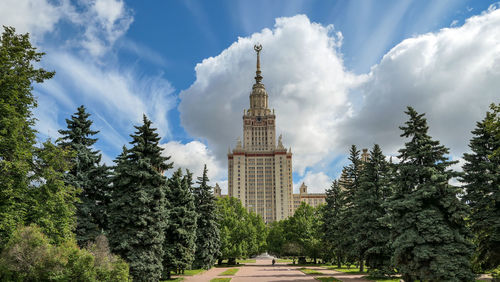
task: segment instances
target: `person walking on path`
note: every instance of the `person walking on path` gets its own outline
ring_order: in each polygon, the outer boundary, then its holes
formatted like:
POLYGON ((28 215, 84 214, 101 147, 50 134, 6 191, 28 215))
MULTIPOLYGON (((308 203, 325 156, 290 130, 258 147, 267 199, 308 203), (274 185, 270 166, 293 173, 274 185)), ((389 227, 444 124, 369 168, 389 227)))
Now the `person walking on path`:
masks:
POLYGON ((276 261, 275 260, 273 257, 272 262, 273 267, 274 266, 276 261))

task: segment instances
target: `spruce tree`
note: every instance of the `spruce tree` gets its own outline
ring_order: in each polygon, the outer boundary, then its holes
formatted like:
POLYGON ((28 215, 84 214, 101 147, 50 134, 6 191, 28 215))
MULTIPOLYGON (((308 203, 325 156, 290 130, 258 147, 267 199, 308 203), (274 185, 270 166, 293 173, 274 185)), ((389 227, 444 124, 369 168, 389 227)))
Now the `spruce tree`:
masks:
POLYGON ((108 168, 101 163, 101 155, 99 151, 93 150, 92 146, 97 142, 97 138, 91 138, 99 132, 91 130, 92 120, 89 119, 90 115, 83 105, 78 108, 76 113, 70 119, 66 119, 67 126, 67 130, 58 130, 62 136, 58 142, 61 147, 68 148, 76 152, 73 162, 74 166, 69 170, 66 182, 71 185, 81 190, 79 195, 80 203, 77 204, 77 225, 75 233, 80 246, 84 246, 89 242, 94 241, 97 236, 107 229, 107 218, 106 207, 109 203, 110 199, 109 178, 110 173, 108 168))
POLYGON ((387 199, 391 196, 392 192, 390 180, 390 168, 378 144, 375 144, 371 152, 367 162, 363 163, 363 167, 359 182, 359 188, 355 192, 354 198, 356 205, 356 211, 352 223, 356 232, 354 236, 356 240, 356 247, 358 251, 365 259, 372 276, 381 276, 394 273, 391 266, 391 259, 392 251, 390 248, 390 229, 388 224, 379 220, 387 213, 383 205, 387 199))
POLYGON ((163 175, 164 171, 171 168, 172 164, 166 162, 170 159, 161 155, 162 149, 159 145, 160 138, 156 132, 156 128, 151 128, 152 122, 144 115, 143 125, 134 127, 138 130, 132 136, 132 148, 123 151, 116 161, 117 165, 114 170, 112 200, 110 205, 109 230, 109 239, 112 250, 126 260, 130 266, 130 273, 134 281, 159 281, 163 270, 162 262, 163 256, 164 231, 166 223, 165 212, 165 191, 166 179, 163 175))
POLYGON ((183 177, 180 167, 168 181, 168 185, 166 192, 168 215, 168 224, 165 229, 166 237, 164 243, 164 257, 163 261, 164 271, 168 280, 172 271, 182 272, 191 266, 194 259, 196 244, 196 228, 197 216, 194 204, 194 198, 191 192, 191 177, 189 172, 183 177))
POLYGON ((334 180, 330 188, 326 190, 326 205, 324 205, 322 210, 323 234, 324 235, 323 240, 327 248, 333 255, 339 269, 341 266, 344 255, 344 250, 341 248, 342 244, 341 240, 343 232, 340 227, 340 222, 343 203, 340 186, 338 180, 334 180))
POLYGON ((32 111, 36 106, 36 101, 32 91, 32 83, 41 83, 45 80, 52 78, 54 74, 36 66, 44 54, 31 45, 28 34, 17 35, 13 27, 5 27, 0 39, 0 250, 3 248, 18 224, 23 224, 25 212, 29 208, 26 203, 29 183, 29 173, 33 168, 33 163, 34 146, 36 142, 34 126, 35 122, 32 111))
POLYGON ((342 175, 339 181, 339 184, 342 190, 341 196, 343 208, 342 209, 339 221, 339 227, 342 231, 340 235, 340 246, 348 261, 352 261, 357 260, 360 265, 360 271, 363 271, 364 265, 364 259, 356 246, 355 239, 353 235, 358 231, 352 223, 354 217, 357 211, 356 209, 355 194, 359 187, 359 181, 362 164, 360 158, 360 153, 356 146, 352 144, 349 154, 349 158, 350 164, 344 167, 342 175))
POLYGON ((484 270, 492 269, 500 265, 500 154, 494 154, 494 152, 500 150, 500 135, 496 135, 490 130, 488 130, 488 125, 500 117, 500 112, 487 112, 485 119, 477 123, 476 127, 472 132, 474 136, 471 140, 469 146, 472 152, 464 154, 465 163, 463 167, 464 173, 462 179, 466 193, 464 197, 470 208, 469 224, 473 233, 476 244, 476 253, 474 257, 474 263, 484 270))
POLYGON ((220 235, 219 226, 217 222, 217 210, 216 199, 212 192, 212 188, 208 184, 207 168, 205 164, 203 174, 197 181, 198 186, 194 190, 194 197, 197 216, 196 248, 194 266, 196 268, 210 269, 214 265, 219 255, 220 241, 220 235))
POLYGON ((441 145, 429 136, 427 122, 423 114, 418 114, 413 108, 409 107, 405 113, 409 115, 409 120, 400 128, 403 132, 401 136, 410 139, 399 152, 399 162, 394 193, 388 205, 393 235, 393 262, 405 281, 411 282, 417 279, 421 281, 474 281, 474 275, 471 270, 470 263, 472 246, 468 237, 464 219, 467 214, 466 206, 458 198, 459 189, 449 184, 449 180, 456 175, 449 168, 454 162, 447 159, 448 149, 441 145))

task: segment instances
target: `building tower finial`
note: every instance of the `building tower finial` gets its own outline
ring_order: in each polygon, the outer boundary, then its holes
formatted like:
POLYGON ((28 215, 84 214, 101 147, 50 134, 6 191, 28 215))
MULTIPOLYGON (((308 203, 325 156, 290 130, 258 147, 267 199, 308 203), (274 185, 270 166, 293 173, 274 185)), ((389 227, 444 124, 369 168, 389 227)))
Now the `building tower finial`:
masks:
POLYGON ((256 79, 256 83, 260 84, 262 80, 263 77, 261 76, 260 63, 260 52, 262 49, 262 45, 258 43, 255 45, 254 46, 254 50, 256 51, 257 55, 257 63, 256 68, 257 66, 255 81, 256 79))

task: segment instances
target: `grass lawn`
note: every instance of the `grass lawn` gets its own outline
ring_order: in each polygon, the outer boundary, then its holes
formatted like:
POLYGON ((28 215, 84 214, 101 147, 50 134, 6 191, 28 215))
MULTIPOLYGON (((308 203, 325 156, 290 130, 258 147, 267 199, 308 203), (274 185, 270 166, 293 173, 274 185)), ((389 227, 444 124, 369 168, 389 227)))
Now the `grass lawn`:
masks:
POLYGON ((336 266, 327 266, 328 269, 330 269, 342 272, 353 274, 361 274, 366 273, 367 270, 365 268, 365 271, 360 273, 359 268, 354 267, 354 266, 349 268, 346 266, 344 265, 340 268, 339 268, 336 266))
POLYGON ((179 274, 182 276, 192 276, 198 274, 200 274, 206 271, 205 269, 193 269, 191 270, 186 270, 185 269, 184 274, 179 274))
POLYGON ((276 262, 279 263, 291 263, 294 261, 291 259, 278 259, 280 258, 276 259, 276 262))
POLYGON ((401 278, 372 278, 368 276, 363 276, 362 278, 369 280, 371 280, 377 282, 399 282, 401 278))
POLYGON ((213 278, 215 279, 211 279, 210 282, 227 282, 231 280, 231 278, 213 278))
POLYGON ((236 261, 241 264, 242 263, 254 263, 257 261, 254 259, 237 259, 236 261))
POLYGON ((173 278, 168 280, 164 280, 160 282, 166 282, 166 281, 170 282, 172 281, 176 282, 178 281, 182 281, 185 279, 181 277, 177 277, 179 278, 173 278))
POLYGON ((305 274, 312 275, 313 275, 324 274, 316 270, 313 269, 303 268, 298 269, 305 274))
POLYGON ((233 275, 240 269, 236 268, 231 268, 233 269, 229 269, 219 274, 220 275, 227 276, 225 275, 229 276, 233 275))
POLYGON ((316 280, 327 282, 330 282, 341 281, 333 277, 315 277, 316 280))

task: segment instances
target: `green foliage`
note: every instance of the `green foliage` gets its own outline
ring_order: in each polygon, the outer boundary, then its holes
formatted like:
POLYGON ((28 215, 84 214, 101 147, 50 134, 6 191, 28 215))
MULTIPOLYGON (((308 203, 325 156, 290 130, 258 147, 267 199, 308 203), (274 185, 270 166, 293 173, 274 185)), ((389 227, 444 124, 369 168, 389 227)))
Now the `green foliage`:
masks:
POLYGON ((225 259, 229 259, 229 264, 234 264, 235 258, 246 257, 256 254, 264 248, 267 234, 262 218, 254 214, 248 212, 242 205, 239 199, 231 197, 218 199, 217 208, 220 231, 220 255, 219 260, 225 259), (256 233, 261 231, 261 235, 256 233))
POLYGON ((472 132, 474 136, 470 142, 471 153, 464 154, 465 163, 463 167, 464 173, 461 181, 465 183, 465 192, 464 199, 468 204, 470 208, 469 223, 471 229, 474 234, 474 240, 476 243, 476 252, 474 256, 474 263, 481 268, 487 270, 500 266, 500 159, 500 155, 494 152, 500 150, 500 135, 492 129, 492 125, 499 122, 500 114, 500 107, 495 108, 492 104, 492 112, 487 112, 485 119, 477 123, 476 128, 472 132))
POLYGON ((195 249, 197 215, 194 204, 194 198, 191 192, 191 175, 188 170, 187 175, 183 176, 180 167, 168 181, 166 192, 166 199, 168 214, 168 223, 164 232, 166 236, 164 243, 164 255, 163 264, 167 279, 170 279, 170 272, 174 270, 182 271, 190 267, 194 259, 195 249))
POLYGON ((119 258, 110 254, 108 249, 104 248, 102 244, 97 243, 91 246, 90 251, 79 249, 73 240, 66 241, 57 246, 50 244, 49 240, 36 225, 18 228, 3 251, 0 257, 0 280, 5 281, 115 281, 128 281, 128 265, 119 258))
POLYGON ((284 255, 284 247, 286 242, 285 233, 285 220, 275 221, 268 224, 268 235, 266 239, 267 243, 267 251, 271 254, 279 257, 284 255))
POLYGON ((131 142, 133 146, 130 150, 125 149, 116 161, 117 165, 114 171, 112 201, 110 205, 109 228, 110 245, 113 252, 119 255, 129 263, 132 278, 137 281, 154 281, 160 279, 163 269, 162 261, 163 255, 164 232, 166 225, 165 199, 166 179, 162 174, 166 169, 172 168, 172 164, 167 162, 169 158, 161 155, 162 150, 158 143, 160 139, 155 128, 151 127, 151 121, 144 116, 142 126, 136 126, 136 131, 131 142))
POLYGON ((363 164, 359 182, 359 187, 354 194, 354 206, 355 212, 352 219, 352 229, 357 231, 353 233, 355 241, 354 247, 361 256, 365 259, 366 263, 370 268, 372 275, 381 276, 394 273, 391 263, 391 259, 392 251, 390 247, 390 228, 388 224, 380 220, 386 213, 386 209, 383 205, 392 194, 391 181, 391 174, 389 163, 386 162, 379 145, 375 144, 370 153, 370 158, 363 164))
POLYGON ((285 237, 288 242, 298 245, 300 252, 296 255, 303 256, 308 256, 314 259, 314 263, 316 263, 316 259, 320 256, 323 246, 321 241, 322 235, 321 231, 322 225, 320 211, 321 207, 315 208, 303 202, 301 204, 292 217, 288 218, 285 223, 285 237))
POLYGON ((35 148, 34 152, 35 160, 34 158, 33 174, 30 178, 30 188, 26 196, 26 203, 31 207, 26 211, 24 222, 28 224, 37 224, 48 237, 52 243, 58 244, 73 238, 74 236, 73 232, 75 224, 75 205, 78 190, 73 187, 66 184, 64 180, 64 174, 71 168, 69 160, 74 156, 73 152, 60 148, 56 146, 48 140, 43 145, 41 148, 35 148))
POLYGON ((110 175, 109 169, 104 165, 100 164, 101 154, 91 148, 98 139, 90 138, 99 132, 90 129, 93 122, 89 119, 90 115, 83 105, 78 108, 76 113, 70 119, 66 119, 67 126, 67 130, 58 130, 62 136, 58 141, 58 146, 72 150, 77 153, 71 161, 75 164, 66 176, 66 183, 78 188, 81 190, 79 197, 80 201, 77 205, 77 221, 76 234, 79 245, 83 246, 88 242, 94 240, 102 231, 107 229, 107 212, 106 208, 110 201, 109 177, 110 175))
POLYGON ((395 192, 388 204, 389 217, 393 235, 393 262, 405 281, 413 281, 417 279, 427 281, 473 281, 474 277, 470 265, 470 260, 472 247, 468 239, 464 219, 467 213, 466 206, 457 197, 459 189, 447 183, 455 174, 447 168, 454 163, 447 160, 448 149, 441 145, 427 134, 428 126, 423 114, 418 114, 413 108, 409 107, 407 112, 409 119, 404 126, 400 127, 403 132, 401 136, 410 139, 399 152, 400 162, 397 166, 395 192))
POLYGON ((341 218, 343 206, 342 192, 338 181, 334 180, 330 188, 326 189, 326 205, 324 205, 320 211, 322 219, 322 230, 325 253, 325 259, 330 261, 334 258, 340 268, 345 251, 342 247, 343 245, 343 234, 344 230, 340 227, 342 223, 341 218))
POLYGON ((205 164, 203 175, 197 180, 198 187, 195 187, 193 191, 195 204, 197 215, 196 248, 194 266, 197 268, 201 268, 208 269, 214 265, 219 255, 220 241, 220 235, 219 226, 217 222, 217 208, 216 199, 212 192, 212 188, 208 184, 207 168, 205 164))
POLYGON ((33 128, 35 121, 32 115, 32 110, 36 105, 36 101, 32 93, 32 82, 41 83, 55 74, 34 66, 41 60, 44 53, 39 52, 31 45, 28 34, 17 35, 13 27, 5 27, 0 39, 0 250, 3 248, 18 224, 24 224, 24 212, 30 208, 26 201, 30 183, 29 179, 29 173, 32 169, 35 140, 35 132, 33 128))

